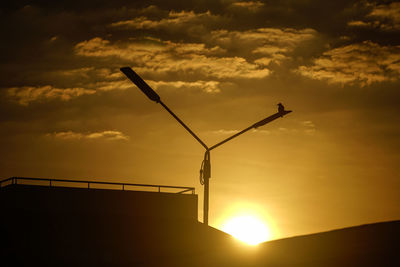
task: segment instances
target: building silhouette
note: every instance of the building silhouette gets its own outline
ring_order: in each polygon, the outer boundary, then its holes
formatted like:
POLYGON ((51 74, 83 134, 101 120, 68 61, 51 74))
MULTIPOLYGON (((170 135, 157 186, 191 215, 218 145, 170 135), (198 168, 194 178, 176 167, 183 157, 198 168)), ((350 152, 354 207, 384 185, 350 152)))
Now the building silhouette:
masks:
POLYGON ((47 179, 18 178, 14 177, 0 182, 1 219, 0 260, 1 266, 333 266, 400 266, 400 221, 385 222, 266 242, 259 245, 256 249, 243 245, 227 234, 197 221, 197 208, 198 200, 193 188, 151 185, 140 185, 47 179))

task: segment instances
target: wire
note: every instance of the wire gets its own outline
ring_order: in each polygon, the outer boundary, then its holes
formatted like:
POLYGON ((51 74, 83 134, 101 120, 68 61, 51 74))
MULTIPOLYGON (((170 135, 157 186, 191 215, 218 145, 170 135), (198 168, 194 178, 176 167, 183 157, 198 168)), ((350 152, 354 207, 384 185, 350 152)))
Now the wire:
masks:
POLYGON ((200 173, 200 178, 199 176, 200 182, 201 183, 199 184, 204 185, 204 168, 205 160, 203 160, 201 164, 200 173))
POLYGON ((206 181, 206 179, 209 179, 211 174, 210 157, 210 153, 207 149, 204 155, 204 158, 201 164, 200 173, 200 181, 201 185, 204 185, 206 181))

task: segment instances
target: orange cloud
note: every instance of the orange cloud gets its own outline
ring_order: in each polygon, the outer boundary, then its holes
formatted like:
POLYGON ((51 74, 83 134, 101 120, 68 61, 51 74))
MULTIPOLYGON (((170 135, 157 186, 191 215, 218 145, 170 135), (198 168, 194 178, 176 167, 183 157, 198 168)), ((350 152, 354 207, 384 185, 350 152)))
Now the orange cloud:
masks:
POLYGON ((307 40, 314 38, 317 32, 310 28, 298 30, 290 28, 259 28, 257 29, 250 30, 244 31, 234 31, 220 30, 212 32, 212 37, 216 42, 218 44, 225 44, 238 41, 242 44, 245 42, 252 43, 252 46, 256 46, 259 48, 264 46, 274 50, 273 52, 281 51, 281 49, 287 49, 292 48, 301 42, 307 40))
POLYGON ((368 41, 364 42, 345 46, 337 48, 324 52, 322 56, 314 60, 313 66, 301 66, 295 71, 302 75, 314 79, 321 80, 325 80, 331 83, 352 84, 359 83, 362 87, 377 82, 390 81, 397 80, 400 73, 400 46, 384 46, 368 41))
POLYGON ((111 81, 106 81, 83 83, 85 87, 73 88, 57 88, 51 85, 41 86, 37 87, 33 86, 27 86, 7 88, 7 92, 8 96, 13 99, 21 105, 28 105, 33 102, 43 102, 58 99, 64 101, 69 101, 75 98, 85 95, 92 95, 101 92, 109 91, 114 90, 125 90, 131 88, 132 84, 121 76, 121 80, 111 81))
POLYGON ((79 88, 56 88, 50 85, 45 85, 47 86, 35 87, 31 86, 15 87, 10 88, 7 90, 8 96, 16 100, 19 104, 23 105, 27 105, 31 103, 31 102, 40 101, 51 99, 59 99, 65 101, 84 95, 88 95, 96 93, 96 91, 91 89, 79 88))
POLYGON ((130 60, 132 64, 139 67, 135 68, 141 72, 164 73, 168 73, 173 72, 186 74, 191 73, 208 77, 223 78, 264 78, 270 74, 270 70, 259 65, 247 62, 246 59, 239 57, 217 57, 212 55, 223 51, 218 47, 206 48, 204 44, 180 43, 175 43, 168 41, 147 44, 139 42, 119 43, 111 44, 111 42, 97 37, 90 40, 79 43, 75 46, 76 54, 89 57, 117 57, 123 59, 130 60))
POLYGON ((208 133, 216 135, 231 135, 235 134, 239 132, 239 130, 232 130, 218 129, 220 130, 209 131, 208 133))
POLYGON ((256 29, 243 31, 231 31, 223 30, 213 31, 211 34, 211 41, 220 47, 229 50, 234 50, 239 51, 243 50, 243 47, 250 51, 253 56, 261 56, 256 63, 263 65, 267 65, 271 62, 279 63, 286 59, 290 59, 288 55, 300 44, 303 42, 309 41, 315 38, 318 33, 312 29, 304 29, 298 30, 290 28, 285 28, 281 29, 277 28, 260 28, 256 29))
POLYGON ((235 2, 231 5, 232 7, 246 9, 250 11, 255 12, 259 10, 260 8, 264 6, 264 3, 263 3, 259 1, 238 1, 240 2, 235 2))
POLYGON ((148 80, 147 82, 151 87, 155 89, 166 88, 183 88, 190 89, 199 90, 203 91, 207 93, 218 93, 221 91, 220 88, 220 82, 216 81, 203 81, 201 80, 193 82, 175 81, 170 82, 162 81, 156 81, 148 80))
POLYGON ((118 131, 111 130, 107 130, 107 131, 98 132, 84 133, 69 131, 52 133, 47 135, 58 139, 67 140, 80 140, 84 139, 91 140, 97 139, 110 140, 129 140, 129 136, 124 135, 122 132, 118 131))
POLYGON ((114 28, 140 29, 164 29, 173 28, 192 25, 201 25, 210 21, 216 21, 220 19, 220 17, 216 15, 212 15, 209 11, 202 13, 195 13, 192 11, 179 11, 181 12, 170 11, 167 17, 159 20, 153 20, 148 18, 144 16, 137 17, 130 20, 119 21, 111 24, 110 26, 114 28))

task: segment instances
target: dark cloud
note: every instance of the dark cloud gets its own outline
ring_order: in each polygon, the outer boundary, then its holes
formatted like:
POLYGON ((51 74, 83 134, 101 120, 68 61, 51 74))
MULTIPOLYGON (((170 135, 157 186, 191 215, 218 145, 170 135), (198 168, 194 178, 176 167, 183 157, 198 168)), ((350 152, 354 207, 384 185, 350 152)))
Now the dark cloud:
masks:
POLYGON ((400 31, 400 3, 396 2, 381 4, 375 3, 369 4, 370 12, 364 16, 361 20, 355 20, 348 22, 348 25, 352 27, 371 28, 375 28, 384 31, 400 31))

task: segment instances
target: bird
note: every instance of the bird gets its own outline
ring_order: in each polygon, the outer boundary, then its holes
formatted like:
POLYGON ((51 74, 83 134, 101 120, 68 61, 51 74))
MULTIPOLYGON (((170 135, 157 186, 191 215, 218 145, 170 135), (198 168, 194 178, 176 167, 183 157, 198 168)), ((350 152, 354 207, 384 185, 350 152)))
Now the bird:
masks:
POLYGON ((277 104, 278 108, 278 113, 281 113, 285 111, 284 109, 284 105, 283 107, 282 103, 279 103, 277 104))

